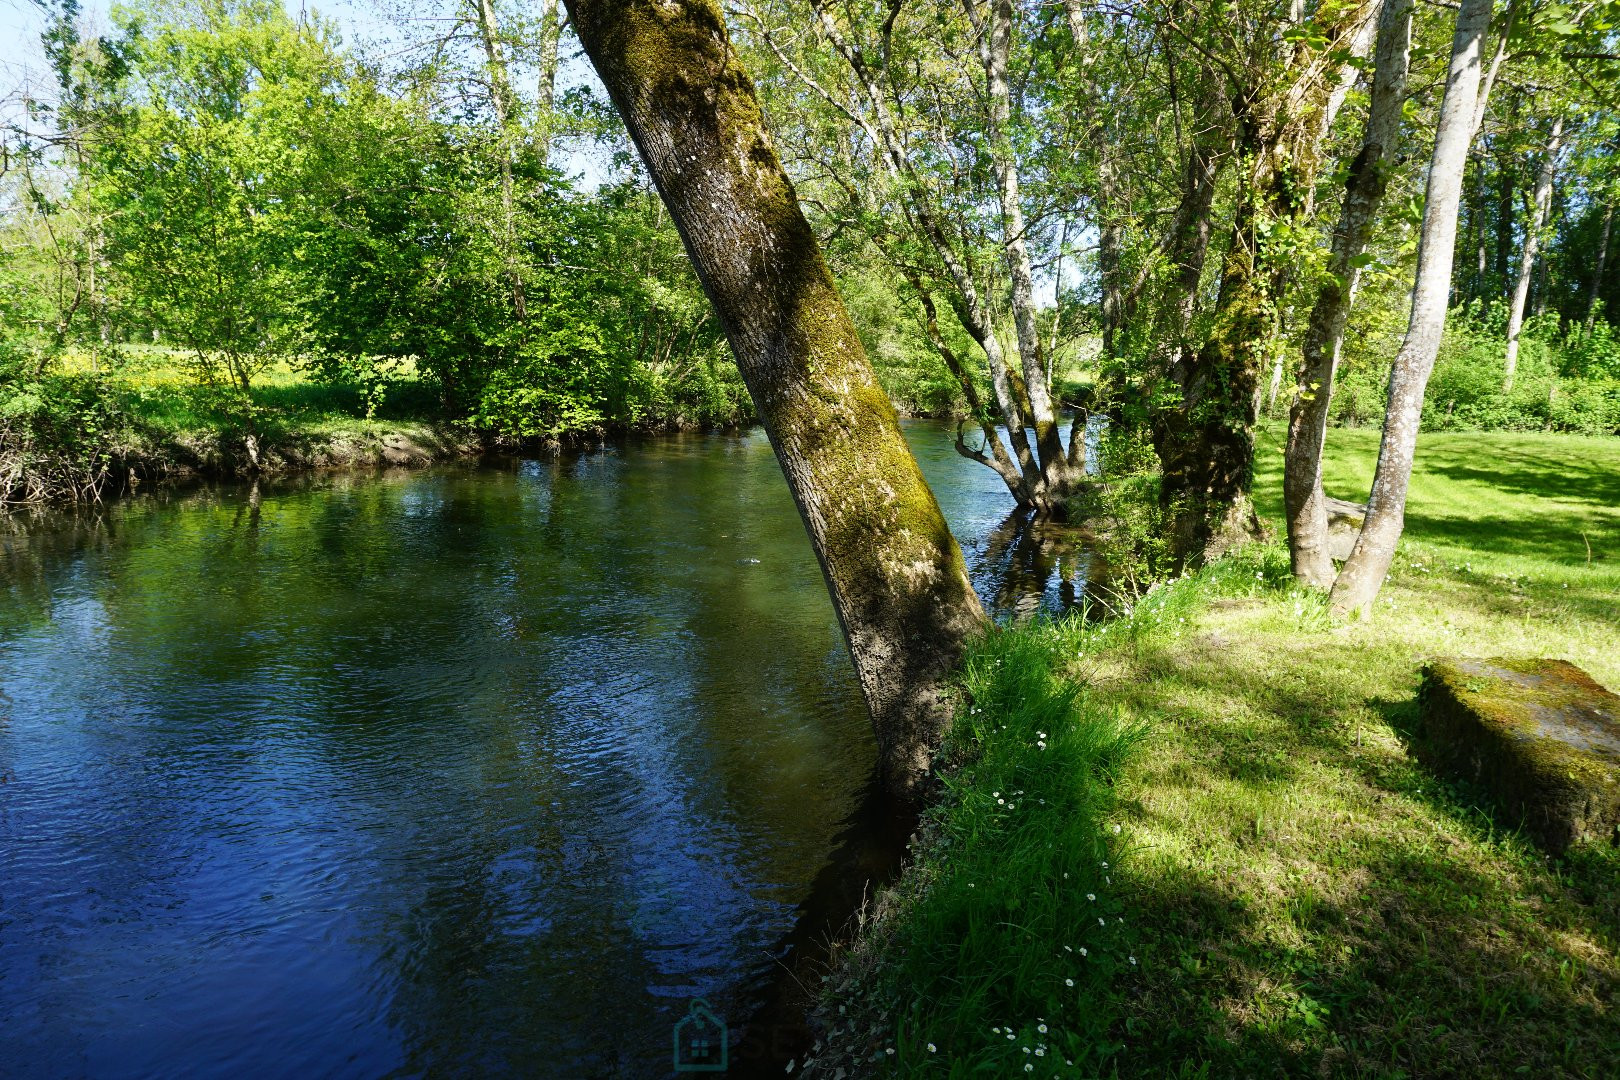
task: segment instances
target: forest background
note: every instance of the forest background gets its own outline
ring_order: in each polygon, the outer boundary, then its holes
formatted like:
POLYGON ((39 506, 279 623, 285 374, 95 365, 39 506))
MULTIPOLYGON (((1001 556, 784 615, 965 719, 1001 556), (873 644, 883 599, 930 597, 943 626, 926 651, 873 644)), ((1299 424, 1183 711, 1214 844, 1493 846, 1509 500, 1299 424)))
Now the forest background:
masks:
MULTIPOLYGON (((11 70, 0 193, 0 490, 6 501, 79 495, 181 468, 247 473, 298 457, 287 448, 428 422, 483 446, 565 441, 622 431, 739 425, 754 412, 676 232, 554 0, 469 0, 368 11, 349 40, 320 13, 259 0, 119 4, 105 13, 57 0, 38 5, 44 68, 11 70)), ((1015 502, 1047 510, 1096 493, 1055 474, 1041 441, 1058 417, 1107 415, 1111 434, 1094 466, 1155 506, 1135 540, 1167 530, 1162 476, 1197 407, 1198 365, 1223 372, 1225 398, 1247 401, 1237 456, 1253 449, 1252 427, 1317 394, 1301 367, 1314 302, 1326 282, 1355 293, 1328 412, 1334 424, 1378 424, 1407 317, 1431 149, 1456 15, 1446 4, 1406 5, 1411 37, 1398 147, 1380 170, 1386 191, 1352 275, 1329 264, 1346 183, 1363 151, 1380 5, 1344 3, 879 4, 759 0, 727 8, 732 37, 760 91, 775 138, 885 388, 903 412, 958 419, 960 451, 998 469, 1015 502)), ((1423 409, 1424 428, 1620 432, 1620 342, 1607 316, 1620 285, 1610 265, 1616 136, 1611 5, 1499 4, 1485 43, 1487 93, 1465 167, 1449 318, 1423 409)))

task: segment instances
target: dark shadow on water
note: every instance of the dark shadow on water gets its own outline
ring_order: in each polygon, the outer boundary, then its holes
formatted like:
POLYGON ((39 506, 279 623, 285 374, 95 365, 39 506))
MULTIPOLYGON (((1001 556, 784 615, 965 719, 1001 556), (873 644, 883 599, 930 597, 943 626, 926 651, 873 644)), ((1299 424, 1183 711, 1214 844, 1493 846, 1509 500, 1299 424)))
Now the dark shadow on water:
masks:
POLYGON ((784 1076, 788 1062, 803 1061, 814 1037, 806 1018, 828 964, 831 944, 843 937, 862 906, 879 890, 897 878, 903 866, 908 842, 919 822, 918 805, 897 800, 880 784, 874 771, 855 812, 842 822, 833 854, 811 884, 808 895, 799 906, 794 927, 775 945, 773 970, 760 994, 761 1004, 741 1028, 726 1075, 733 1077, 784 1076))

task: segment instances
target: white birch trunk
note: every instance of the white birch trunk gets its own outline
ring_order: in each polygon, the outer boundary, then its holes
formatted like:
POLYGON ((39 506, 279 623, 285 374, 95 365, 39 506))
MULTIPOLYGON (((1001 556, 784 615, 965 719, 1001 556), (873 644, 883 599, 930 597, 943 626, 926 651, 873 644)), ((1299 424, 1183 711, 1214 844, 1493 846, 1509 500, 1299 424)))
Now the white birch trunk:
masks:
POLYGON ((1503 383, 1503 394, 1511 392, 1515 379, 1524 315, 1540 242, 1540 236, 1548 215, 1558 155, 1562 140, 1563 117, 1558 117, 1553 124, 1544 157, 1537 175, 1530 215, 1526 228, 1518 275, 1509 311, 1503 383))
POLYGON ((1386 0, 1379 21, 1372 92, 1361 150, 1350 167, 1341 214, 1334 234, 1327 279, 1320 288, 1307 325, 1299 379, 1291 409, 1284 473, 1285 509, 1293 573, 1300 582, 1324 589, 1333 585, 1334 567, 1328 555, 1326 502, 1321 483, 1321 462, 1331 396, 1346 325, 1360 277, 1359 260, 1370 239, 1399 147, 1400 123, 1409 72, 1413 0, 1386 0))
POLYGON ((1376 472, 1363 528, 1332 592, 1331 609, 1338 615, 1369 610, 1383 584, 1401 534, 1426 384, 1432 371, 1446 321, 1463 176, 1480 106, 1481 46, 1490 21, 1493 0, 1462 0, 1454 34, 1453 47, 1427 184, 1409 326, 1391 372, 1385 422, 1376 472))

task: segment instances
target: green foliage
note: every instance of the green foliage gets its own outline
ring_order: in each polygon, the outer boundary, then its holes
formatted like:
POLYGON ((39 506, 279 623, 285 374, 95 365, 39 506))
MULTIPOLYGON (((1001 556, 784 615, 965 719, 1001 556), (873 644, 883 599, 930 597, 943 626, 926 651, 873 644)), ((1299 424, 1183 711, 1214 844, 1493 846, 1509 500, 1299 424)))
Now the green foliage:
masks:
MULTIPOLYGON (((948 737, 941 798, 926 818, 916 858, 890 905, 846 968, 849 980, 833 989, 826 1003, 842 1012, 845 1001, 854 1004, 851 1029, 832 1035, 830 1061, 882 1062, 900 1076, 1022 1075, 1025 1064, 1039 1065, 1044 1077, 1068 1063, 1096 1075, 1123 1049, 1089 1002, 1134 968, 1128 906, 1116 883, 1125 849, 1109 823, 1116 806, 1114 784, 1139 735, 1057 675, 1062 663, 1056 635, 1043 630, 998 631, 980 643, 967 659, 962 678, 963 702, 948 737)), ((1065 647, 1086 638, 1063 636, 1065 647)))
MULTIPOLYGON (((1557 431, 1599 435, 1620 433, 1620 349, 1609 323, 1599 319, 1590 338, 1583 340, 1579 325, 1561 331, 1555 314, 1529 319, 1523 333, 1514 390, 1503 394, 1506 310, 1501 302, 1488 306, 1473 304, 1452 311, 1426 394, 1423 421, 1425 430, 1557 431)), ((1340 423, 1350 427, 1381 421, 1388 371, 1388 358, 1349 357, 1334 393, 1333 416, 1340 423)))
POLYGON ((79 499, 98 498, 129 432, 132 418, 122 410, 104 375, 90 372, 68 373, 50 371, 37 353, 0 342, 0 504, 33 502, 55 498, 79 499))
POLYGON ((1164 505, 1158 459, 1145 427, 1120 426, 1106 427, 1098 440, 1097 478, 1071 500, 1070 520, 1084 522, 1093 533, 1093 549, 1101 571, 1096 577, 1126 605, 1175 566, 1169 527, 1178 509, 1177 504, 1164 505))
MULTIPOLYGON (((1408 755, 1421 657, 1440 655, 1566 656, 1610 686, 1620 685, 1615 596, 1620 586, 1620 446, 1615 440, 1540 433, 1440 433, 1422 439, 1401 555, 1373 616, 1348 627, 1328 621, 1322 596, 1295 587, 1281 545, 1256 545, 1150 593, 1116 620, 1044 622, 997 634, 971 662, 964 680, 973 694, 952 728, 952 768, 913 863, 824 987, 823 1015, 840 1019, 839 1059, 880 1060, 879 1075, 916 1076, 1037 1076, 1606 1075, 1620 1031, 1609 1003, 1619 986, 1620 850, 1597 846, 1548 860, 1483 793, 1433 775, 1408 755), (1117 754, 1057 758, 1075 729, 1089 732, 1117 754), (1099 949, 1076 939, 1105 934, 1099 949), (1062 946, 1089 948, 1080 962, 1062 946)), ((1376 430, 1329 432, 1326 487, 1338 495, 1367 490, 1378 448, 1376 430)), ((1263 513, 1281 514, 1280 431, 1266 429, 1254 495, 1263 513)))

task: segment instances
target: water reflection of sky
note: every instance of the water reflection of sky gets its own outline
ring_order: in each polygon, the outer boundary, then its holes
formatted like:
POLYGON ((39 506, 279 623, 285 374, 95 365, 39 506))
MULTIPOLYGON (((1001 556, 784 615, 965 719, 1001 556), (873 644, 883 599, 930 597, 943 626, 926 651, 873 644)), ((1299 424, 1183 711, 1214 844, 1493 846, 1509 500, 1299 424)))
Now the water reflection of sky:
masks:
MULTIPOLYGON (((871 767, 873 747, 818 570, 765 439, 758 435, 661 439, 566 460, 495 469, 451 468, 379 480, 336 478, 266 488, 256 500, 237 487, 129 500, 88 519, 14 525, 0 564, 0 1055, 6 1076, 356 1076, 481 1073, 651 1075, 665 1067, 668 1029, 695 993, 740 1017, 871 767)), ((1009 501, 993 473, 956 456, 942 425, 907 428, 984 589, 1009 501)))

